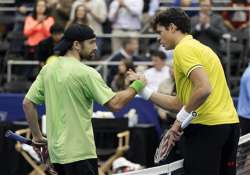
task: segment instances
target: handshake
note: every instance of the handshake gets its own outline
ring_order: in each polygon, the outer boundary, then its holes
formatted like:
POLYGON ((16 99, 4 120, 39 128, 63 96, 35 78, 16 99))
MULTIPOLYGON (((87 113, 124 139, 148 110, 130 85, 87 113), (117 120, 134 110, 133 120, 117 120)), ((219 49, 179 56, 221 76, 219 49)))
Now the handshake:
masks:
MULTIPOLYGON (((171 128, 164 135, 157 150, 156 149, 155 158, 155 163, 158 163, 166 158, 177 141, 179 140, 183 133, 183 129, 187 127, 191 122, 193 118, 197 116, 197 113, 193 111, 191 112, 187 112, 185 108, 185 106, 183 106, 181 110, 178 113, 175 121, 171 128)), ((166 108, 170 107, 168 106, 167 106, 165 101, 162 100, 163 98, 159 98, 160 94, 154 96, 154 98, 151 98, 154 91, 146 86, 147 82, 145 76, 141 74, 136 73, 131 70, 130 69, 127 73, 127 77, 130 81, 139 80, 144 84, 144 87, 140 88, 140 91, 137 91, 140 96, 146 100, 147 100, 151 99, 154 103, 159 104, 158 102, 161 101, 161 104, 163 106, 166 108)), ((175 109, 179 109, 182 105, 181 103, 178 107, 175 107, 175 109)), ((164 98, 168 98, 169 97, 164 97, 164 98)))
POLYGON ((152 94, 153 94, 153 90, 150 89, 146 86, 147 82, 146 77, 142 74, 136 73, 130 69, 131 70, 127 71, 127 78, 129 81, 140 80, 142 81, 145 87, 138 93, 140 96, 146 100, 149 100, 152 94))

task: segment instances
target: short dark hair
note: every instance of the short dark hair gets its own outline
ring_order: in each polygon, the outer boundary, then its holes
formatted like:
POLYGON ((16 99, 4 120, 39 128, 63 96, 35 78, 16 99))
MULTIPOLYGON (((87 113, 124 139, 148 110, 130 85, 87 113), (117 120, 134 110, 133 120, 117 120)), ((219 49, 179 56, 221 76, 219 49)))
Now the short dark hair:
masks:
POLYGON ((158 57, 162 60, 165 60, 167 58, 166 54, 162 51, 156 50, 158 51, 152 51, 151 54, 152 58, 154 55, 154 57, 158 57))
POLYGON ((183 33, 190 33, 191 31, 191 22, 189 17, 182 9, 178 8, 169 8, 169 9, 162 11, 161 11, 158 13, 157 13, 152 22, 152 25, 155 30, 156 30, 157 25, 165 26, 167 29, 171 23, 175 25, 178 28, 176 29, 180 31, 183 33))

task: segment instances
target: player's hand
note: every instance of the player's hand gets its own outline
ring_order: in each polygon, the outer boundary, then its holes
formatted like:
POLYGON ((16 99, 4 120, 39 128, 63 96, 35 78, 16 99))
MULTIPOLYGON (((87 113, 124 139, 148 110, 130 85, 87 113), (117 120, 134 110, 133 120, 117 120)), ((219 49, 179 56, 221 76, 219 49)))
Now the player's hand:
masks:
POLYGON ((47 139, 44 137, 40 138, 34 138, 32 139, 33 145, 32 143, 33 148, 37 154, 38 154, 40 158, 43 163, 47 163, 46 162, 49 156, 48 152, 47 143, 47 139))
POLYGON ((139 80, 143 81, 146 86, 147 81, 145 76, 143 74, 139 74, 130 69, 126 72, 127 78, 129 81, 139 80))
POLYGON ((126 75, 128 76, 126 77, 128 80, 132 82, 132 81, 137 80, 141 80, 143 83, 145 87, 147 83, 146 77, 142 74, 135 73, 133 70, 129 69, 129 71, 127 71, 126 75))
POLYGON ((177 120, 176 120, 170 129, 171 135, 172 138, 170 138, 176 142, 177 140, 178 142, 181 136, 182 136, 183 132, 181 128, 181 123, 177 120))
POLYGON ((136 73, 132 70, 130 69, 126 72, 127 78, 129 81, 139 80, 140 76, 139 78, 139 74, 136 73))

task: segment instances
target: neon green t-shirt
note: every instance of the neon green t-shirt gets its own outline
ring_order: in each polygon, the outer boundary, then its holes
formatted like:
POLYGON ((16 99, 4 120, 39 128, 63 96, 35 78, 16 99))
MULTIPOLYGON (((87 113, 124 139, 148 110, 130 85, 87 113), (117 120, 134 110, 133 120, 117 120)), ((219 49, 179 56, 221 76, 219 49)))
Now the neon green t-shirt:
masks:
POLYGON ((46 110, 46 128, 48 143, 49 154, 52 163, 57 163, 64 164, 87 159, 96 158, 96 150, 94 141, 93 130, 91 121, 93 108, 93 102, 94 100, 103 105, 109 101, 115 94, 106 84, 96 70, 88 66, 81 63, 77 60, 73 58, 60 57, 59 59, 52 63, 45 66, 40 72, 37 78, 32 85, 26 96, 30 100, 36 104, 40 104, 45 102, 46 110))

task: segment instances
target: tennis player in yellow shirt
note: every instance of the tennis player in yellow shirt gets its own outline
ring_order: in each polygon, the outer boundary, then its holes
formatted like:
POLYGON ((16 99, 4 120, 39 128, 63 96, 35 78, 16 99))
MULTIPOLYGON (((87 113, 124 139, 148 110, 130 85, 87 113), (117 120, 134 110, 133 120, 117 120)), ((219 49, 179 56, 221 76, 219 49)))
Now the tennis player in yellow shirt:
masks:
MULTIPOLYGON (((239 121, 227 84, 221 63, 217 55, 207 46, 194 39, 190 33, 190 19, 183 10, 175 8, 171 8, 157 14, 153 21, 153 28, 159 33, 161 44, 167 49, 174 49, 174 71, 177 94, 176 96, 164 95, 153 91, 146 86, 140 95, 145 99, 149 99, 154 103, 167 110, 178 111, 176 120, 171 129, 172 133, 178 133, 171 138, 174 143, 178 134, 181 130, 181 124, 190 114, 194 110, 198 115, 184 131, 184 167, 185 175, 236 175, 236 155, 239 136, 239 121)), ((132 77, 134 73, 129 72, 132 77)))

